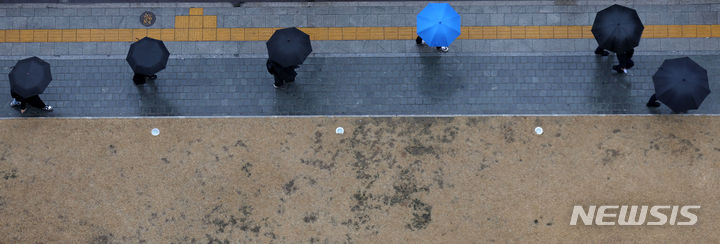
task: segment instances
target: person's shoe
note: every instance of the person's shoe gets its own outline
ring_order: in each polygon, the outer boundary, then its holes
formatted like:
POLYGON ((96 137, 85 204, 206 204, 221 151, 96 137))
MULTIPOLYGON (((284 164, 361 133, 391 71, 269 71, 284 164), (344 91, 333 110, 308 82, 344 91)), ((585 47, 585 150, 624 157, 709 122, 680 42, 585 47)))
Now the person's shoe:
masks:
POLYGON ((611 67, 613 68, 612 69, 616 71, 616 72, 620 74, 624 74, 627 72, 623 70, 625 69, 620 68, 619 65, 615 65, 611 67))
POLYGON ((41 109, 44 111, 49 112, 53 111, 53 107, 49 105, 47 105, 41 109))
POLYGON ((17 100, 13 98, 14 99, 10 102, 9 106, 12 107, 14 107, 22 105, 22 102, 18 101, 17 100))
POLYGON ((420 45, 424 44, 424 41, 418 36, 416 39, 416 45, 420 45))
POLYGON ((597 52, 597 49, 595 53, 597 55, 604 56, 608 56, 609 54, 609 52, 604 50, 601 52, 597 52))
POLYGON ((148 79, 152 80, 156 80, 157 79, 157 75, 152 75, 148 77, 150 78, 148 79))
POLYGON ((276 85, 278 84, 273 83, 273 87, 277 89, 281 88, 281 86, 276 85))
POLYGON ((645 105, 648 107, 659 107, 661 104, 659 102, 655 101, 653 102, 649 102, 645 105))
POLYGON ((438 50, 442 52, 448 52, 449 50, 449 48, 447 47, 442 46, 444 47, 438 47, 438 50))

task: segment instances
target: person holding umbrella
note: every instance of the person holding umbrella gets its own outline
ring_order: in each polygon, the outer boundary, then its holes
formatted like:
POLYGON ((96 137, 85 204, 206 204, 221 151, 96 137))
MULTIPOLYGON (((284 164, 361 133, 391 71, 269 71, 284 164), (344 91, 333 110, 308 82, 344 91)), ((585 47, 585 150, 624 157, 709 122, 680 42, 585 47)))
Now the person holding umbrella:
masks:
POLYGON ((627 73, 627 69, 633 67, 634 63, 631 59, 634 53, 634 47, 638 47, 644 27, 636 11, 627 7, 615 4, 597 13, 591 30, 599 46, 594 53, 599 55, 606 56, 604 49, 616 52, 619 64, 612 67, 617 73, 627 73))
POLYGON ((266 43, 269 58, 266 63, 267 71, 274 76, 275 81, 273 85, 276 88, 280 88, 286 83, 294 81, 297 74, 295 71, 304 61, 312 51, 310 36, 296 28, 292 27, 277 30, 266 43))
POLYGON ((49 63, 37 57, 32 57, 18 61, 9 74, 9 78, 11 90, 11 95, 13 99, 10 103, 10 107, 19 107, 21 113, 24 113, 27 109, 27 104, 45 111, 53 111, 53 107, 44 103, 38 95, 44 92, 52 79, 49 63))
POLYGON ((148 80, 155 80, 157 77, 156 73, 166 68, 170 53, 162 41, 147 37, 146 37, 132 44, 127 55, 126 60, 134 72, 133 80, 136 85, 144 84, 148 80))
POLYGON ((652 95, 646 106, 651 107, 656 107, 660 106, 659 101, 667 105, 674 113, 685 113, 689 110, 699 108, 699 106, 710 93, 707 71, 688 57, 669 59, 665 60, 659 69, 652 77, 656 93, 652 95))
POLYGON ((416 44, 419 45, 426 44, 433 47, 442 52, 446 52, 449 50, 449 46, 461 33, 461 17, 448 3, 429 3, 417 16, 417 33, 416 44))

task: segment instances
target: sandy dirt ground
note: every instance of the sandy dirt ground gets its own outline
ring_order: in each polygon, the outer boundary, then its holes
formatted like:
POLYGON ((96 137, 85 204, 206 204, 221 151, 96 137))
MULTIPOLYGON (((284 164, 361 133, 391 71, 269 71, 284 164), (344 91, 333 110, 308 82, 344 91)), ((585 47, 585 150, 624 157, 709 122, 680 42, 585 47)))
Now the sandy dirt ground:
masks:
POLYGON ((369 118, 359 117, 191 119, 0 119, 0 243, 427 243, 486 243, 490 242, 529 243, 593 242, 598 243, 635 242, 720 242, 720 141, 720 117, 686 116, 622 116, 552 117, 369 118), (573 205, 700 205, 695 226, 601 226, 569 225, 573 205), (542 126, 545 134, 535 135, 534 127, 542 126), (344 127, 344 135, 334 133, 338 126, 344 127), (161 130, 158 136, 150 135, 153 128, 161 130))

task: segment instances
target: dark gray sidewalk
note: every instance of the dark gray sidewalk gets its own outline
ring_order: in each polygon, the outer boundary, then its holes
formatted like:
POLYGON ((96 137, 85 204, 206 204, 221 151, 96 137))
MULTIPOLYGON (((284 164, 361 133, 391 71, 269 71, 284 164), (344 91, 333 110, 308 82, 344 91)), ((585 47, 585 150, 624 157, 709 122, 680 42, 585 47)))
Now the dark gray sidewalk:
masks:
MULTIPOLYGON (((136 87, 131 80, 131 70, 123 59, 50 60, 54 79, 42 97, 47 103, 56 107, 55 112, 43 113, 35 109, 21 116, 79 117, 172 116, 314 115, 444 115, 467 114, 637 114, 670 113, 669 108, 647 109, 644 104, 653 92, 651 76, 664 59, 680 56, 640 55, 634 57, 636 65, 628 75, 620 75, 610 71, 616 61, 615 57, 577 56, 445 56, 431 55, 418 57, 310 57, 298 71, 297 82, 284 89, 273 89, 271 76, 265 71, 263 58, 217 58, 171 59, 167 69, 158 74, 159 79, 152 84, 136 87)), ((708 70, 713 91, 717 91, 720 62, 717 55, 690 56, 708 70)), ((0 93, 7 94, 4 105, 0 107, 1 117, 17 117, 21 114, 7 105, 10 100, 7 75, 1 75, 0 80, 0 93)), ((689 113, 708 114, 720 114, 720 96, 715 92, 708 97, 699 109, 689 113)), ((15 61, 1 60, 0 64, 6 74, 15 61)))

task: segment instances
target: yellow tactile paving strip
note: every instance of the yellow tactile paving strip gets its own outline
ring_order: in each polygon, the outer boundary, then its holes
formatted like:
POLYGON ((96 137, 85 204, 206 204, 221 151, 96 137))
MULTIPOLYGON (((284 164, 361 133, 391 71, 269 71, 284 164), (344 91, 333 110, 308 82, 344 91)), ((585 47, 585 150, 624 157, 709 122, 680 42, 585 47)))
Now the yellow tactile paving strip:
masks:
MULTIPOLYGON (((124 42, 137 40, 146 36, 165 41, 263 41, 269 38, 277 28, 217 28, 217 16, 203 14, 203 8, 190 8, 189 15, 185 16, 175 16, 175 28, 169 29, 146 28, 142 29, 12 29, 0 30, 0 43, 16 42, 124 42)), ((593 38, 591 31, 591 26, 466 26, 461 29, 461 34, 458 39, 578 39, 593 38)), ((410 40, 416 37, 416 27, 304 27, 299 29, 309 34, 312 40, 410 40)), ((720 37, 720 25, 646 25, 643 34, 643 38, 693 38, 720 37)))

